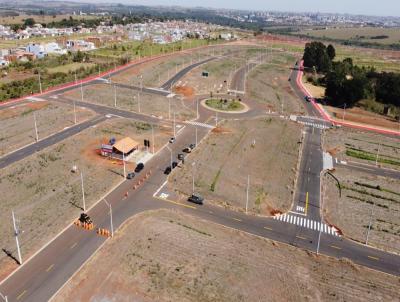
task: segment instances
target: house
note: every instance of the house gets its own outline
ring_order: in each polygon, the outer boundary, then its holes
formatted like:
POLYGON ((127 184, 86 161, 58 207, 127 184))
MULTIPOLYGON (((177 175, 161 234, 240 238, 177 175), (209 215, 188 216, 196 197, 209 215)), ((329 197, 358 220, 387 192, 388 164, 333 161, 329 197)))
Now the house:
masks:
POLYGON ((60 54, 58 55, 66 54, 67 52, 67 50, 60 47, 58 43, 54 42, 51 42, 44 45, 44 51, 50 54, 60 54))
POLYGON ((79 50, 84 51, 88 51, 96 49, 96 48, 93 42, 89 42, 81 40, 68 40, 67 39, 66 44, 67 49, 69 49, 73 51, 77 51, 79 50))
POLYGON ((25 51, 26 49, 26 52, 32 53, 37 57, 35 58, 41 59, 47 56, 48 55, 43 46, 39 44, 33 43, 31 43, 27 45, 25 51))

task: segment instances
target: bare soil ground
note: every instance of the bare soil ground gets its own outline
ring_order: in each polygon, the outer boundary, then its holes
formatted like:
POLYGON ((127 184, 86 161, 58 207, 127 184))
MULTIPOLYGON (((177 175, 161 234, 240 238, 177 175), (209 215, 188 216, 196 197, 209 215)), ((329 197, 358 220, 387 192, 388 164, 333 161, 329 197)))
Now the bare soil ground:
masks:
MULTIPOLYGON (((151 137, 151 129, 150 125, 123 119, 113 119, 86 130, 54 146, 48 148, 1 170, 0 181, 0 208, 0 234, 0 248, 10 252, 15 256, 15 241, 13 236, 11 210, 14 210, 19 221, 20 228, 23 232, 20 236, 21 247, 24 259, 42 246, 76 217, 81 213, 82 201, 81 181, 79 171, 83 171, 85 192, 86 206, 89 207, 102 196, 123 179, 123 167, 120 161, 106 159, 99 155, 99 146, 111 137, 118 139, 126 136, 143 143, 143 139, 151 137), (71 173, 72 165, 77 165, 79 173, 71 173)), ((16 266, 15 262, 3 252, 0 255, 0 274, 5 274, 16 266)), ((156 142, 165 142, 171 134, 171 129, 167 129, 155 127, 154 130, 156 142)), ((160 148, 162 144, 158 143, 156 149, 160 148)), ((135 167, 133 163, 128 169, 135 167)))
POLYGON ((192 172, 195 176, 195 190, 204 196, 207 201, 228 206, 240 210, 244 209, 246 201, 246 191, 248 178, 250 174, 249 199, 249 210, 261 214, 269 215, 276 210, 287 211, 291 205, 298 155, 299 146, 298 142, 301 138, 301 129, 295 124, 280 119, 262 118, 262 119, 234 121, 225 121, 216 129, 184 160, 189 162, 179 169, 175 169, 170 177, 170 184, 177 191, 187 195, 192 194, 192 172))
MULTIPOLYGON (((393 130, 399 131, 399 122, 393 118, 374 113, 363 109, 358 107, 353 107, 345 110, 344 120, 354 122, 360 124, 376 126, 393 130)), ((343 120, 344 108, 339 108, 328 106, 323 106, 330 114, 333 118, 339 121, 343 120)))
POLYGON ((348 161, 353 161, 375 165, 376 161, 376 157, 379 149, 378 161, 378 165, 382 167, 400 170, 400 142, 397 138, 389 137, 369 132, 364 132, 347 128, 340 128, 327 130, 324 137, 324 149, 331 153, 335 157, 341 160, 348 161))
POLYGON ((156 301, 230 301, 359 301, 398 301, 399 278, 367 269, 353 264, 347 259, 337 260, 324 256, 316 256, 300 249, 243 233, 175 212, 163 211, 142 213, 133 218, 118 231, 114 239, 108 241, 102 248, 57 295, 54 301, 156 301))
POLYGON ((246 97, 266 105, 271 111, 287 114, 304 114, 305 110, 292 90, 288 81, 288 79, 290 72, 290 66, 293 66, 296 59, 292 55, 282 52, 273 52, 268 62, 261 65, 252 70, 247 79, 246 89, 246 97))
POLYGON ((400 253, 400 223, 399 219, 400 207, 400 180, 393 179, 372 175, 367 173, 354 171, 350 172, 344 168, 338 168, 333 173, 340 183, 341 187, 341 194, 336 180, 329 175, 324 176, 324 189, 323 210, 325 218, 331 223, 338 227, 348 237, 365 244, 369 223, 371 223, 371 228, 368 243, 378 248, 398 253, 400 253))
POLYGON ((325 88, 320 86, 313 85, 312 83, 308 82, 303 79, 303 84, 305 88, 309 91, 314 98, 324 98, 325 96, 325 88))
MULTIPOLYGON (((39 139, 60 131, 66 127, 74 125, 74 116, 73 107, 63 103, 42 101, 44 102, 35 102, 19 105, 17 104, 12 107, 0 110, 0 118, 1 122, 0 135, 0 156, 8 153, 16 149, 31 143, 35 142, 36 137, 34 125, 34 113, 36 117, 39 139)), ((77 123, 82 122, 94 116, 93 112, 84 108, 76 107, 77 123)))
MULTIPOLYGON (((162 96, 138 91, 126 88, 123 88, 108 84, 97 84, 83 87, 84 101, 104 105, 111 107, 115 107, 115 100, 114 96, 116 90, 117 100, 117 108, 119 108, 135 112, 139 112, 139 101, 140 103, 140 112, 144 114, 156 116, 164 118, 164 119, 169 118, 169 103, 171 103, 171 115, 174 111, 178 120, 189 120, 195 117, 195 113, 190 102, 187 102, 178 98, 169 98, 162 96)), ((76 89, 63 94, 71 99, 81 100, 81 93, 80 89, 76 89)))
POLYGON ((206 64, 200 66, 194 69, 180 80, 177 84, 179 86, 190 87, 194 90, 195 94, 209 94, 210 92, 217 93, 227 93, 227 89, 230 81, 230 79, 234 72, 246 62, 244 60, 237 57, 228 57, 215 60, 210 62, 206 64), (203 77, 202 74, 203 71, 207 71, 210 75, 207 77, 203 77))

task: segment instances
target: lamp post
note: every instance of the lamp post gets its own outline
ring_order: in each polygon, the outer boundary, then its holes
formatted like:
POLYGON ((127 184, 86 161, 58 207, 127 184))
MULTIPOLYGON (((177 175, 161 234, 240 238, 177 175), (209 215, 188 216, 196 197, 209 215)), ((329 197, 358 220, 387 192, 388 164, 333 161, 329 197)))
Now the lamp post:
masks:
POLYGON ((110 216, 110 223, 111 233, 111 237, 113 237, 114 233, 113 223, 112 212, 112 208, 111 204, 110 204, 105 200, 107 199, 103 199, 107 206, 109 206, 110 216))
POLYGON ((172 170, 172 164, 173 160, 172 151, 169 146, 166 146, 170 153, 170 166, 172 170))

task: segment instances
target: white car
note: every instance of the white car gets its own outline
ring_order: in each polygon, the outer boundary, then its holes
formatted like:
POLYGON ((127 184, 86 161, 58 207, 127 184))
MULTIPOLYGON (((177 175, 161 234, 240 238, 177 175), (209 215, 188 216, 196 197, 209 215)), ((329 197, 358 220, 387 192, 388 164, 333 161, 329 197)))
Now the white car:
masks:
POLYGON ((175 141, 175 137, 171 137, 169 141, 169 143, 174 143, 175 141))

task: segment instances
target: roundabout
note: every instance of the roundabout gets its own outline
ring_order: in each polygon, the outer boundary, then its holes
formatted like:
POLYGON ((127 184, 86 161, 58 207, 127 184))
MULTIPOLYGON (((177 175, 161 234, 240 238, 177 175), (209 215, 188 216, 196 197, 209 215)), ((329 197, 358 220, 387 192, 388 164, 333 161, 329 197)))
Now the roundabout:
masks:
POLYGON ((231 114, 238 114, 248 112, 250 108, 244 103, 238 99, 235 98, 235 99, 223 97, 216 97, 212 98, 202 99, 201 104, 203 107, 212 111, 231 114))

